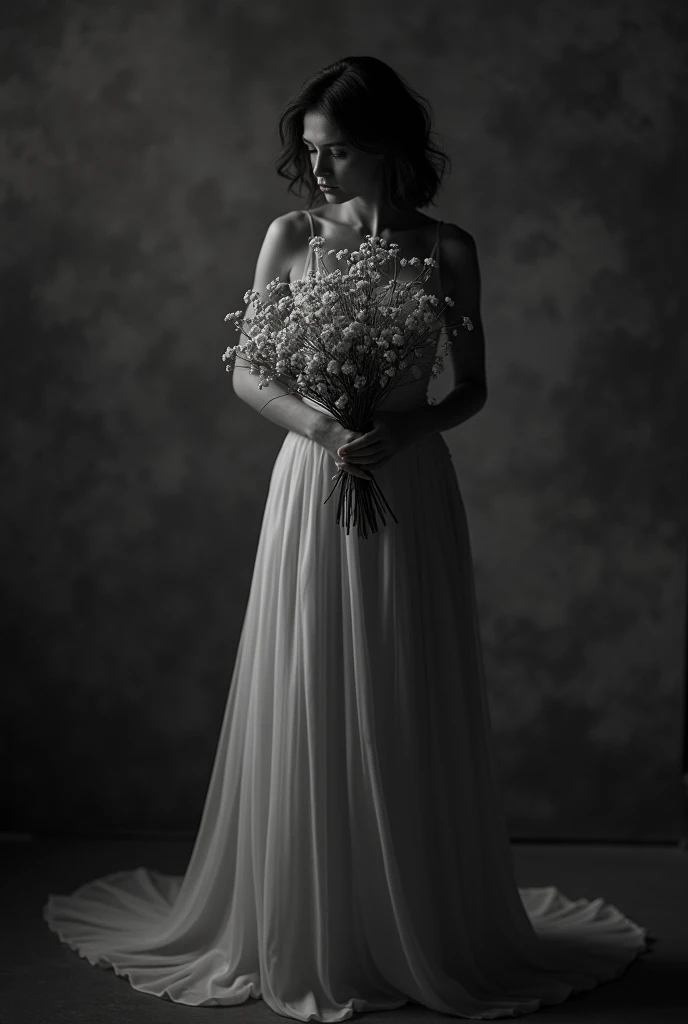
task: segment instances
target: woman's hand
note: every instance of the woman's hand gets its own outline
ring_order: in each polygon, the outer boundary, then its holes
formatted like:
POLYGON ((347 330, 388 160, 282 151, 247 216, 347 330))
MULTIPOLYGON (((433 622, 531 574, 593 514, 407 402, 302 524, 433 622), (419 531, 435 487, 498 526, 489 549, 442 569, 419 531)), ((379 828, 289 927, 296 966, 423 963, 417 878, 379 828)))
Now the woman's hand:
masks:
POLYGON ((362 469, 377 470, 387 463, 395 454, 419 438, 418 430, 414 423, 412 411, 403 412, 376 412, 373 416, 374 429, 364 434, 359 434, 356 439, 345 442, 336 450, 349 472, 355 466, 362 469))
MULTIPOLYGON (((362 466, 358 467, 352 464, 346 463, 338 457, 337 452, 338 448, 366 435, 359 432, 347 429, 337 420, 331 417, 326 417, 330 422, 324 424, 322 433, 318 440, 322 447, 331 454, 339 470, 369 480, 372 474, 362 466)), ((331 479, 335 479, 340 474, 335 474, 331 479)))

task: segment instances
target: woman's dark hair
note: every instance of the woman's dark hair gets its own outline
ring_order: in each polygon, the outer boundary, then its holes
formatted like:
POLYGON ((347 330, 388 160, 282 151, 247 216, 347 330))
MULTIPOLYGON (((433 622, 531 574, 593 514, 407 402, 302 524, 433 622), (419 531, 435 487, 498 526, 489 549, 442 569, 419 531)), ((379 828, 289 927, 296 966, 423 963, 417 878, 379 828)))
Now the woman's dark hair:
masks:
POLYGON ((432 143, 431 117, 427 101, 410 87, 388 64, 374 57, 352 56, 335 61, 309 77, 296 95, 289 100, 280 116, 279 129, 282 151, 276 163, 278 175, 291 180, 287 191, 300 196, 304 185, 309 191, 307 203, 309 208, 319 191, 302 137, 305 113, 311 110, 320 113, 339 130, 348 144, 362 151, 384 153, 383 180, 392 206, 396 209, 423 207, 432 204, 451 161, 447 154, 432 143))

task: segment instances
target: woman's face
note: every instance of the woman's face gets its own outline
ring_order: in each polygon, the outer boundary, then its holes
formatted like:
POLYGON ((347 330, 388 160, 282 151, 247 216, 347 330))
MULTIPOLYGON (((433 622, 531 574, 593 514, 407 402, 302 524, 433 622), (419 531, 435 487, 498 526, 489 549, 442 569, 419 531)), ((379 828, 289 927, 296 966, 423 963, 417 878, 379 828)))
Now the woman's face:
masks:
POLYGON ((324 179, 325 184, 336 186, 334 192, 321 192, 328 204, 338 204, 346 202, 357 196, 375 197, 379 191, 383 154, 372 154, 353 148, 344 141, 339 132, 322 114, 309 111, 304 115, 303 142, 309 151, 312 170, 316 179, 324 179))

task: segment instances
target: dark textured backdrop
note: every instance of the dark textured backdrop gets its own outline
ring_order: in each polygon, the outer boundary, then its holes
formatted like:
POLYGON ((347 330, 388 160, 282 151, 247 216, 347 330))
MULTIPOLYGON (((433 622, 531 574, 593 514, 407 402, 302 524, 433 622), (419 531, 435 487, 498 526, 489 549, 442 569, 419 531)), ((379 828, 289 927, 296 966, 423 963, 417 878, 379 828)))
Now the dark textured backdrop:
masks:
MULTIPOLYGON (((196 829, 208 780, 242 620, 271 468, 285 434, 235 397, 220 354, 238 338, 222 320, 251 285, 257 252, 270 219, 299 205, 274 172, 279 108, 310 72, 337 57, 364 52, 387 60, 430 100, 454 169, 433 213, 474 233, 482 263, 490 397, 481 415, 446 435, 469 511, 495 734, 513 836, 669 838, 678 831, 683 668, 685 455, 679 406, 686 381, 683 285, 678 276, 687 210, 679 182, 686 155, 685 18, 677 2, 438 2, 329 5, 258 0, 230 3, 171 0, 143 4, 30 1, 3 11, 0 106, 2 198, 2 559, 4 830, 196 829)), ((451 385, 449 367, 430 392, 439 399, 451 385)))

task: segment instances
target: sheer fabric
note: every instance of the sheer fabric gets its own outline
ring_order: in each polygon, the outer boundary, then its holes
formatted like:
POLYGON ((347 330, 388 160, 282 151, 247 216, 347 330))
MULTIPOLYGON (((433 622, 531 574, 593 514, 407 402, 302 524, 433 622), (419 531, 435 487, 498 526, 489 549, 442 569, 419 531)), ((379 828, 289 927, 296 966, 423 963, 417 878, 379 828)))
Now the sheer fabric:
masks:
MULTIPOLYGON (((49 927, 88 963, 115 970, 140 992, 192 1006, 231 1006, 260 997, 278 1014, 298 1020, 340 1021, 359 1011, 391 1009, 413 1001, 445 1014, 483 1020, 526 1014, 619 976, 647 946, 647 931, 601 897, 571 899, 552 885, 518 889, 493 755, 467 518, 452 457, 439 432, 410 445, 377 472, 380 484, 399 521, 362 540, 336 525, 332 503, 322 504, 332 486, 333 460, 322 446, 288 431, 272 469, 250 591, 201 821, 186 872, 177 877, 146 866, 129 867, 87 882, 69 895, 50 894, 42 912, 49 927)), ((425 381, 411 398, 426 401, 425 381)))

